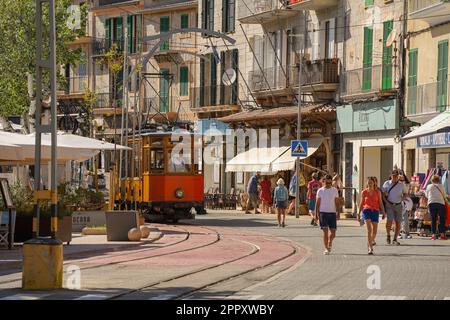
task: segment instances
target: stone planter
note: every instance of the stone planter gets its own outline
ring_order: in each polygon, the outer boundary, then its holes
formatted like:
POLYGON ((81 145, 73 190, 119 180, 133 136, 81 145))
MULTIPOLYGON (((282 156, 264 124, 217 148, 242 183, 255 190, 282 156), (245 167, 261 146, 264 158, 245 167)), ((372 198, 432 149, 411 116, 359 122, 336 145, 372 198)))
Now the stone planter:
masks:
POLYGON ((88 227, 104 226, 106 223, 105 215, 105 211, 75 211, 72 215, 72 232, 81 232, 83 228, 88 227))
MULTIPOLYGON (((15 242, 24 242, 28 240, 32 239, 32 216, 16 216, 15 233, 15 242)), ((58 220, 57 230, 56 234, 56 238, 68 244, 72 241, 72 216, 64 216, 58 220)), ((46 217, 40 217, 40 236, 50 236, 50 218, 46 217)))
POLYGON ((137 211, 105 211, 106 222, 107 240, 110 241, 128 241, 128 231, 133 228, 139 228, 139 215, 137 211))

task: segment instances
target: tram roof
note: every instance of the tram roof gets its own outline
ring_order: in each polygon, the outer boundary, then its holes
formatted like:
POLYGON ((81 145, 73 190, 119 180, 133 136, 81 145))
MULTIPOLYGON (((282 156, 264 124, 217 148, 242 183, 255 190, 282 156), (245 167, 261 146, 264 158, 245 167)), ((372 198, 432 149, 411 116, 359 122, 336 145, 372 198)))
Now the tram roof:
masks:
POLYGON ((169 136, 173 134, 180 135, 188 135, 201 137, 203 135, 197 133, 186 131, 154 131, 150 132, 144 132, 139 135, 140 136, 169 136))

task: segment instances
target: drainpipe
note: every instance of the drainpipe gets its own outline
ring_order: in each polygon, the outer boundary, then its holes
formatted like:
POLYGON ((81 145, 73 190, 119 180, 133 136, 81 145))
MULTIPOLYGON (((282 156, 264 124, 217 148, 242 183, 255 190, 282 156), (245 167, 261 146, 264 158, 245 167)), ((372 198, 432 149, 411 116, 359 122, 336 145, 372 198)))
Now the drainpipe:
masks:
MULTIPOLYGON (((401 68, 400 82, 399 91, 399 117, 400 121, 405 118, 405 113, 406 79, 406 53, 407 51, 405 45, 405 41, 407 33, 408 13, 408 0, 403 0, 403 24, 401 40, 400 49, 401 58, 400 62, 401 68)), ((403 170, 404 166, 404 161, 403 142, 400 141, 400 166, 403 170)), ((403 133, 403 128, 399 128, 399 135, 402 136, 404 132, 403 133)))

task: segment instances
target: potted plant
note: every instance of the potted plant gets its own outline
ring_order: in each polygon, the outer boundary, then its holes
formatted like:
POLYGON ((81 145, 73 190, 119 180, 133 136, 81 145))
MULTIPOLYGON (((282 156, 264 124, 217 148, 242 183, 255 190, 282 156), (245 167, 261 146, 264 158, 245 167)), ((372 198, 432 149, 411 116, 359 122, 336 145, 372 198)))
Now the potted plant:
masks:
MULTIPOLYGON (((20 242, 24 242, 32 238, 32 226, 33 208, 34 204, 33 199, 33 191, 28 188, 24 187, 20 184, 16 184, 11 187, 11 196, 16 209, 15 237, 15 241, 20 242)), ((57 209, 58 223, 57 227, 56 238, 69 244, 72 238, 72 225, 73 199, 70 195, 67 184, 63 184, 58 187, 58 205, 57 209)), ((50 208, 47 203, 40 205, 39 236, 50 236, 51 212, 50 208)))

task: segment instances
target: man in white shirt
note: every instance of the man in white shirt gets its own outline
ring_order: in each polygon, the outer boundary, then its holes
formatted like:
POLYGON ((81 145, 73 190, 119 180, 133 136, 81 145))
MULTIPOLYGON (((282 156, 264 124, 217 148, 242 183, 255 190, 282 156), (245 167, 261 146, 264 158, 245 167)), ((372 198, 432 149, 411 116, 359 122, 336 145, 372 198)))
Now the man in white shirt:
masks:
POLYGON ((402 219, 402 202, 404 198, 406 192, 404 183, 399 180, 399 171, 394 169, 391 173, 391 179, 386 181, 383 185, 381 189, 385 203, 386 212, 387 216, 386 228, 387 236, 387 244, 391 244, 391 239, 390 234, 392 223, 395 222, 394 231, 394 236, 392 244, 396 245, 400 245, 397 239, 400 232, 401 225, 402 219))
POLYGON ((325 178, 325 186, 320 188, 317 193, 316 205, 315 210, 315 219, 320 221, 320 226, 323 232, 323 240, 325 248, 324 254, 326 255, 330 254, 332 247, 332 243, 336 235, 337 223, 337 219, 339 204, 339 197, 338 190, 332 186, 332 177, 328 175, 325 178))

